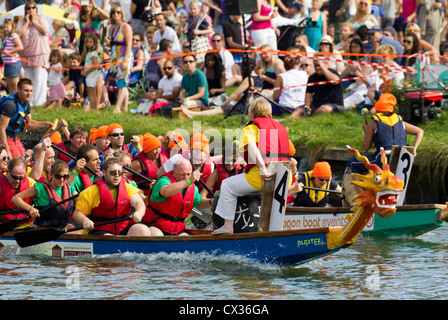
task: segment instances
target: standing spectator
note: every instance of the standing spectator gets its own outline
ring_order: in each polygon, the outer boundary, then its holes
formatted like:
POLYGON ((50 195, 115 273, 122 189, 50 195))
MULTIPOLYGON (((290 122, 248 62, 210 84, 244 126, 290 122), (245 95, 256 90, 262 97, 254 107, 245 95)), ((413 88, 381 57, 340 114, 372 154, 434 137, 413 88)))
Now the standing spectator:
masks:
POLYGON ((110 12, 110 19, 111 29, 109 35, 111 42, 111 63, 120 62, 122 63, 110 65, 106 80, 106 86, 111 90, 118 90, 116 103, 114 109, 114 113, 121 113, 121 107, 123 104, 123 111, 128 111, 129 92, 128 89, 132 58, 132 31, 131 27, 126 21, 121 5, 113 5, 110 12))
POLYGON ((440 30, 442 26, 442 10, 443 0, 418 0, 417 3, 419 6, 417 10, 418 13, 417 18, 417 22, 420 27, 420 31, 422 38, 433 46, 439 49, 440 43, 440 30))
POLYGON ((37 121, 32 119, 29 101, 31 100, 33 93, 33 84, 31 80, 25 78, 20 80, 19 79, 17 93, 3 98, 0 103, 0 143, 4 144, 7 148, 7 152, 10 159, 14 157, 20 157, 25 155, 25 151, 20 140, 16 135, 18 133, 24 131, 25 126, 27 130, 37 130, 45 127, 49 128, 53 125, 52 122, 44 121, 37 121))
POLYGON ((298 108, 292 113, 292 117, 302 116, 306 114, 306 109, 309 108, 311 115, 317 115, 325 113, 340 112, 344 112, 343 92, 343 88, 340 80, 341 78, 336 70, 327 68, 327 61, 317 59, 313 61, 316 72, 308 78, 308 84, 313 84, 319 82, 325 82, 325 84, 308 86, 306 91, 305 100, 306 108, 298 108), (329 81, 335 81, 330 83, 329 81))
POLYGON ((311 9, 309 13, 310 20, 306 22, 304 33, 307 35, 310 47, 311 47, 315 50, 319 50, 319 42, 323 36, 327 34, 327 15, 326 11, 321 11, 322 4, 322 0, 313 0, 311 9))
POLYGON ((38 12, 37 4, 33 1, 28 1, 25 6, 25 17, 18 22, 17 29, 17 33, 20 37, 23 45, 23 49, 21 56, 24 60, 23 65, 25 72, 25 77, 31 80, 34 84, 33 89, 34 91, 30 103, 31 106, 42 105, 46 99, 48 74, 45 68, 39 66, 44 66, 48 63, 50 51, 49 32, 49 27, 46 18, 42 16, 38 16, 38 12))
POLYGON ((141 19, 142 15, 145 10, 145 8, 148 4, 148 0, 132 0, 130 7, 130 11, 131 17, 130 23, 133 31, 135 32, 139 32, 142 34, 144 34, 146 30, 145 25, 145 21, 141 19))
POLYGON ((357 30, 361 27, 361 26, 366 24, 368 20, 371 24, 378 25, 378 21, 376 19, 371 13, 371 4, 370 0, 360 0, 357 5, 356 10, 354 17, 349 20, 353 25, 356 31, 357 30))
POLYGON ((9 93, 17 93, 17 84, 19 80, 20 73, 22 65, 21 61, 19 58, 19 53, 23 51, 23 46, 19 36, 15 32, 15 26, 13 20, 5 20, 3 25, 4 31, 4 37, 2 49, 3 49, 1 56, 4 64, 4 75, 6 79, 9 93))
POLYGON ((213 30, 206 19, 201 15, 201 2, 196 0, 190 3, 189 8, 190 10, 186 28, 185 31, 187 39, 190 44, 191 49, 191 43, 195 36, 205 36, 213 33, 213 30))
POLYGON ((67 95, 64 85, 61 80, 62 76, 62 57, 60 51, 57 49, 53 49, 50 53, 50 64, 48 80, 50 87, 48 101, 41 107, 45 107, 48 109, 55 108, 53 107, 62 108, 62 101, 67 95))
POLYGON ((162 39, 168 39, 172 44, 172 54, 178 54, 182 52, 181 47, 179 39, 175 30, 169 26, 166 25, 167 20, 164 14, 160 13, 155 16, 155 23, 158 29, 154 34, 152 44, 152 48, 155 52, 157 49, 157 47, 162 39))
POLYGON ((90 109, 97 110, 98 103, 97 86, 99 75, 98 69, 99 59, 97 50, 98 48, 98 38, 94 33, 90 33, 85 36, 84 41, 84 47, 83 54, 85 57, 84 69, 82 70, 81 74, 85 79, 85 84, 87 88, 87 92, 89 99, 89 104, 84 110, 88 110, 90 109))
MULTIPOLYGON (((229 15, 229 20, 224 23, 223 27, 223 31, 225 40, 226 48, 231 49, 245 50, 245 35, 242 24, 242 15, 229 15)), ((235 62, 241 67, 242 59, 242 53, 232 52, 233 57, 235 62)))
POLYGON ((80 17, 79 17, 81 32, 81 36, 79 49, 80 53, 84 47, 84 40, 85 36, 89 33, 93 33, 97 35, 99 40, 100 36, 101 26, 102 21, 109 18, 109 16, 106 11, 96 5, 95 1, 91 0, 82 0, 81 3, 80 17))
POLYGON ((258 12, 252 14, 251 35, 255 46, 261 46, 267 44, 274 50, 277 50, 277 35, 271 20, 274 18, 273 11, 268 0, 257 0, 258 12))

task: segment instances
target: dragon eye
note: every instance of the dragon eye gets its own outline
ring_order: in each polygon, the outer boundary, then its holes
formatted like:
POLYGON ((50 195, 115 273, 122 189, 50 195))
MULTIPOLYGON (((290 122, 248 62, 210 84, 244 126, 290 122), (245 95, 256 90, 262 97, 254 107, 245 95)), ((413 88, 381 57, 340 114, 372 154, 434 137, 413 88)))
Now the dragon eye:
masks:
POLYGON ((381 176, 377 175, 376 177, 375 175, 375 180, 378 184, 381 180, 381 176))

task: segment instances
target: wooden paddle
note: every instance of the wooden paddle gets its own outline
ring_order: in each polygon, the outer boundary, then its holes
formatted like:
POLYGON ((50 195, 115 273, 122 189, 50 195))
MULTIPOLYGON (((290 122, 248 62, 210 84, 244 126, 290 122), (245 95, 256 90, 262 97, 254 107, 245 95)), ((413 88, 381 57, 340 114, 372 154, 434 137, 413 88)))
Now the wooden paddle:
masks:
MULTIPOLYGON (((83 227, 77 227, 75 228, 67 229, 45 228, 36 230, 19 232, 14 233, 14 237, 20 247, 26 247, 35 245, 46 242, 52 241, 58 239, 62 235, 66 233, 76 231, 83 230, 83 227)), ((130 216, 126 216, 126 217, 96 224, 95 223, 95 227, 122 222, 132 219, 130 216)))
MULTIPOLYGON (((21 224, 22 223, 32 217, 29 214, 25 217, 17 219, 13 219, 0 224, 0 235, 1 235, 6 232, 10 231, 21 224)), ((58 202, 53 204, 41 210, 38 212, 42 213, 46 211, 64 203, 72 200, 79 196, 79 194, 77 194, 58 202)), ((17 214, 29 212, 26 210, 17 210, 12 214, 17 214)), ((1 213, 4 214, 6 213, 1 213)))

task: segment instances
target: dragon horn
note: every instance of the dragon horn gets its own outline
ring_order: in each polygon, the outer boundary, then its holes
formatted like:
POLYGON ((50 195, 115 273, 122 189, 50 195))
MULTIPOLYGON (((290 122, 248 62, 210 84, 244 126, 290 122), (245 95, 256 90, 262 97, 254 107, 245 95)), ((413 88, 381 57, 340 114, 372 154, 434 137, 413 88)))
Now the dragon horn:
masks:
POLYGON ((381 147, 380 151, 381 157, 381 161, 383 165, 383 170, 388 171, 389 169, 389 165, 387 164, 387 160, 386 153, 384 149, 384 148, 381 147))
POLYGON ((374 172, 381 172, 381 170, 377 165, 373 164, 371 164, 367 157, 361 155, 358 151, 358 150, 352 148, 348 146, 347 147, 350 152, 354 153, 358 161, 363 161, 366 168, 366 169, 370 170, 374 172))

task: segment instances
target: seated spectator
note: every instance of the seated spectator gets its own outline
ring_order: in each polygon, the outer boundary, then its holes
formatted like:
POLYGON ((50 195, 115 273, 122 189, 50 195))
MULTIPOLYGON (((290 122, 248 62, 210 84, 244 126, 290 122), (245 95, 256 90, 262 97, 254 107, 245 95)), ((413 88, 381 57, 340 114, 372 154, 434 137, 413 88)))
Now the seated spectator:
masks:
MULTIPOLYGON (((304 105, 305 101, 306 84, 308 80, 308 76, 306 72, 300 70, 300 57, 298 56, 291 55, 285 57, 285 66, 286 72, 279 74, 275 82, 274 87, 283 89, 273 91, 273 99, 279 103, 279 105, 292 112, 298 107, 304 105)), ((286 111, 273 105, 272 110, 273 115, 280 115, 286 111)), ((291 52, 304 52, 304 47, 294 47, 287 50, 291 52)))
MULTIPOLYGON (((388 44, 392 46, 394 48, 397 55, 402 55, 403 53, 403 48, 401 44, 399 42, 392 39, 383 35, 382 29, 380 26, 376 25, 368 29, 367 33, 368 33, 369 42, 374 42, 372 43, 378 42, 379 46, 383 45, 384 44, 388 44)), ((368 51, 370 50, 365 50, 368 51)))
POLYGON ((319 52, 331 53, 329 56, 321 55, 330 59, 330 61, 328 65, 328 67, 334 69, 340 73, 344 70, 344 65, 342 55, 339 54, 334 51, 334 44, 332 38, 328 35, 326 35, 322 37, 322 39, 318 42, 319 48, 319 52))
POLYGON ((343 90, 340 77, 336 70, 327 68, 327 61, 317 59, 313 61, 316 72, 308 78, 308 84, 313 84, 319 82, 325 82, 325 84, 307 86, 305 101, 306 108, 298 108, 290 115, 293 117, 298 117, 303 116, 308 113, 312 115, 318 115, 323 113, 342 112, 345 110, 343 104, 343 90), (329 81, 335 81, 330 83, 329 81))
POLYGON ((241 69, 238 64, 235 63, 233 56, 230 51, 226 50, 225 45, 224 39, 224 35, 216 33, 212 37, 212 50, 219 50, 219 54, 222 60, 222 63, 224 67, 225 75, 225 88, 241 82, 242 78, 241 73, 241 69))
POLYGON ((296 36, 294 40, 294 45, 297 46, 303 46, 308 54, 308 57, 312 57, 316 51, 312 48, 309 46, 308 37, 304 34, 300 34, 296 36))
POLYGON ((183 76, 181 84, 181 91, 180 95, 181 103, 185 106, 192 105, 196 105, 201 107, 201 109, 206 109, 209 103, 209 96, 207 78, 203 72, 196 68, 197 65, 195 55, 183 56, 183 64, 186 72, 183 76))
POLYGON ((221 105, 225 101, 226 97, 225 91, 226 85, 226 81, 225 69, 219 54, 215 52, 208 52, 205 57, 205 63, 203 71, 206 76, 209 90, 209 94, 210 104, 217 105, 221 105))
POLYGON ((261 50, 266 50, 260 54, 260 59, 257 63, 255 67, 255 71, 260 77, 263 81, 262 89, 273 89, 275 81, 279 74, 286 71, 282 60, 278 58, 278 55, 271 52, 272 48, 268 45, 261 46, 261 50))
POLYGON ((164 63, 167 59, 166 57, 172 54, 172 42, 166 39, 161 39, 159 46, 159 50, 155 52, 151 55, 151 58, 158 58, 156 59, 152 59, 147 63, 146 70, 146 76, 149 83, 150 88, 157 89, 158 84, 159 82, 165 74, 163 67, 164 63))
MULTIPOLYGON (((409 23, 406 27, 405 35, 406 34, 410 32, 416 34, 419 40, 419 51, 423 51, 427 54, 431 56, 431 63, 434 64, 438 64, 439 62, 439 49, 434 46, 430 43, 424 40, 421 36, 420 27, 415 23, 409 23)), ((396 54, 400 54, 398 50, 396 54)))

